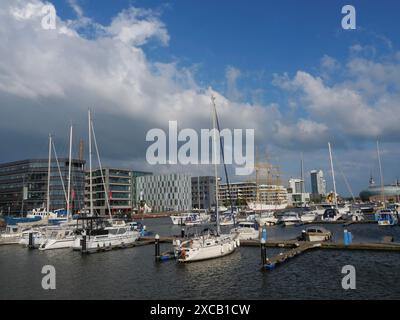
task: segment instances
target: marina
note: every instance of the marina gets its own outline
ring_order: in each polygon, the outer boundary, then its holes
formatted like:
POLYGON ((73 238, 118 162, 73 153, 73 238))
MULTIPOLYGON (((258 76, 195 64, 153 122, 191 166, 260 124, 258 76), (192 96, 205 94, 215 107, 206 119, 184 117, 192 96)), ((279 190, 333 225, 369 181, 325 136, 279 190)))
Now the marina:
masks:
POLYGON ((283 313, 290 309, 300 315, 300 309, 266 305, 265 300, 400 300, 400 188, 399 143, 400 51, 397 39, 399 4, 357 2, 346 5, 333 1, 313 3, 289 0, 247 3, 243 1, 136 1, 102 2, 75 0, 4 0, 0 2, 0 31, 6 42, 0 49, 0 129, 2 138, 0 164, 0 300, 81 300, 139 300, 126 309, 135 316, 146 316, 239 315, 260 312, 264 317, 275 311, 283 313))
MULTIPOLYGON (((324 227, 329 229, 333 235, 332 242, 325 242, 318 248, 305 250, 300 254, 294 255, 289 250, 299 250, 295 243, 302 243, 295 239, 305 226, 294 226, 285 228, 278 226, 268 227, 267 256, 271 260, 293 255, 280 265, 272 270, 263 269, 260 254, 260 241, 242 241, 239 250, 222 258, 187 264, 180 263, 173 259, 162 262, 156 262, 154 247, 155 236, 143 237, 130 248, 88 255, 83 255, 68 249, 44 251, 26 249, 18 245, 0 246, 2 280, 2 286, 9 289, 1 291, 2 299, 18 298, 35 299, 196 299, 219 299, 318 299, 347 298, 351 299, 400 298, 399 293, 392 284, 400 280, 397 270, 400 256, 399 245, 395 243, 400 237, 400 227, 381 228, 374 224, 353 224, 346 228, 353 233, 353 244, 345 246, 343 242, 343 225, 324 223, 324 227), (344 292, 338 283, 342 280, 341 267, 352 263, 357 269, 357 290, 344 292), (44 292, 41 287, 41 269, 44 264, 54 265, 57 271, 57 289, 53 292, 44 292), (384 243, 384 237, 394 238, 394 243, 384 243), (246 286, 241 285, 245 280, 246 286)), ((147 228, 160 236, 160 253, 172 250, 172 235, 180 237, 181 227, 172 225, 170 218, 146 219, 147 228)))

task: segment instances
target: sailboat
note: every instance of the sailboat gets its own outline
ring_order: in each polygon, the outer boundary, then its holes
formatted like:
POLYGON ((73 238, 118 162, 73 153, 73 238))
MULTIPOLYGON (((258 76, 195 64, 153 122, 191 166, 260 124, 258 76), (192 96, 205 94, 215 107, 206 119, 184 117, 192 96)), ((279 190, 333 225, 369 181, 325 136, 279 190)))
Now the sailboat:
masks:
POLYGON ((234 252, 236 248, 240 246, 239 234, 235 232, 228 234, 221 234, 220 225, 218 198, 218 178, 217 155, 217 143, 216 132, 219 128, 214 95, 211 98, 213 108, 214 146, 214 167, 216 183, 216 205, 215 207, 217 230, 215 231, 206 228, 198 235, 181 240, 177 239, 174 243, 174 250, 179 262, 193 262, 222 257, 234 252))
POLYGON ((377 211, 376 216, 377 221, 379 226, 390 226, 398 224, 398 219, 397 212, 394 210, 387 208, 386 203, 386 201, 384 191, 384 185, 382 169, 380 154, 379 142, 378 140, 376 144, 377 146, 377 153, 380 173, 381 187, 381 193, 383 205, 383 209, 377 211))
POLYGON ((329 141, 328 144, 329 153, 331 170, 333 185, 334 190, 333 191, 334 203, 334 207, 328 208, 324 211, 322 218, 322 220, 327 221, 335 221, 341 218, 342 214, 339 209, 338 205, 336 187, 336 183, 333 164, 332 154, 331 145, 329 141))
POLYGON ((72 245, 73 250, 78 250, 84 253, 88 253, 109 250, 113 248, 123 248, 132 244, 139 238, 140 234, 133 226, 127 224, 123 221, 113 219, 110 206, 108 192, 107 192, 102 168, 92 119, 90 109, 88 113, 89 139, 89 169, 90 181, 89 185, 90 191, 90 217, 79 218, 77 221, 87 222, 85 227, 81 228, 72 245), (109 213, 109 219, 105 221, 100 217, 94 216, 93 203, 93 195, 92 166, 92 135, 93 137, 95 146, 104 189, 105 197, 109 213), (94 221, 97 227, 93 228, 93 223, 94 221))
POLYGON ((73 127, 71 124, 70 128, 69 145, 69 156, 68 179, 68 184, 66 198, 66 205, 67 209, 65 213, 65 221, 64 218, 61 225, 57 228, 52 229, 46 236, 39 246, 39 250, 43 251, 46 250, 60 249, 71 248, 74 242, 75 238, 75 233, 73 228, 70 224, 72 215, 70 211, 71 180, 72 152, 72 147, 73 127))

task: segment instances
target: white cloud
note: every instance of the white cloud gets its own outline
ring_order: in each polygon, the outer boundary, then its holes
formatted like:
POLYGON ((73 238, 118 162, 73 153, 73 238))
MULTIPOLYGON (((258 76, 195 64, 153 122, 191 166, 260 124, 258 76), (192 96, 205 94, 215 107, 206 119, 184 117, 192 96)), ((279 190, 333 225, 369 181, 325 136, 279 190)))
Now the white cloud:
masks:
POLYGON ((226 76, 227 88, 227 97, 232 100, 235 101, 239 101, 241 98, 241 94, 237 86, 237 82, 241 74, 240 70, 232 66, 228 66, 226 69, 225 78, 226 76))
POLYGON ((81 6, 79 5, 77 0, 68 0, 68 2, 71 7, 74 11, 78 17, 82 17, 84 13, 83 14, 83 10, 81 6))
MULTIPOLYGON (((66 21, 57 18, 57 30, 43 30, 41 26, 41 8, 45 2, 37 0, 2 0, 0 4, 0 37, 7 40, 0 42, 0 134, 18 140, 5 146, 4 154, 25 157, 37 156, 34 152, 45 151, 47 135, 50 131, 62 138, 70 121, 76 124, 76 136, 86 137, 86 112, 88 107, 93 108, 99 143, 105 162, 122 163, 144 163, 146 130, 156 127, 166 128, 169 120, 178 120, 180 128, 189 127, 197 129, 210 127, 210 94, 215 93, 222 126, 233 128, 256 128, 256 140, 262 147, 270 144, 287 149, 314 149, 325 148, 327 139, 338 136, 343 140, 370 139, 378 135, 387 139, 399 136, 399 58, 386 62, 376 62, 363 58, 353 56, 347 65, 347 80, 327 85, 322 78, 304 71, 298 71, 293 78, 287 74, 275 75, 274 84, 290 94, 289 103, 290 112, 305 112, 296 118, 289 117, 279 105, 272 103, 268 105, 240 102, 243 96, 236 84, 242 73, 232 66, 226 69, 227 97, 197 83, 193 68, 180 68, 176 62, 164 63, 149 60, 142 46, 154 39, 163 45, 168 45, 170 36, 158 14, 151 11, 134 8, 123 11, 113 19, 109 25, 101 25, 84 16, 84 12, 77 10, 77 20, 66 21), (94 28, 93 34, 89 37, 81 31, 86 28, 94 28)), ((322 62, 325 67, 339 66, 332 57, 325 57, 322 62)))

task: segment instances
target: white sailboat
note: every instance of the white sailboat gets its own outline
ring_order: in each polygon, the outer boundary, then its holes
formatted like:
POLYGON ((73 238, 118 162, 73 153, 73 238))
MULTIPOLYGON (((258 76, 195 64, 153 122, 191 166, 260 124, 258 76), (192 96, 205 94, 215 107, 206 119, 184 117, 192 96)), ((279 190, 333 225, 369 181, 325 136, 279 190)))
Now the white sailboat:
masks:
POLYGON ((74 242, 75 238, 75 234, 73 226, 70 225, 72 215, 70 211, 71 182, 72 151, 73 126, 71 124, 70 128, 69 143, 69 158, 68 179, 68 183, 66 199, 66 207, 67 205, 66 217, 62 224, 57 228, 52 229, 51 232, 48 232, 38 248, 42 251, 47 250, 62 249, 71 248, 74 242))
POLYGON ((94 142, 96 151, 104 189, 105 197, 109 213, 109 220, 104 222, 104 226, 97 229, 85 228, 80 234, 76 236, 72 246, 73 250, 79 250, 86 253, 102 251, 114 248, 123 248, 135 242, 139 238, 140 234, 139 232, 129 225, 127 225, 122 221, 114 221, 111 212, 110 205, 102 168, 93 124, 90 109, 88 112, 89 140, 89 150, 90 192, 90 215, 89 219, 93 219, 94 215, 93 208, 93 200, 92 161, 92 135, 94 142))
POLYGON ((197 236, 192 237, 182 241, 180 240, 176 240, 174 250, 179 262, 193 262, 222 257, 234 252, 236 248, 240 246, 239 234, 235 232, 228 234, 221 234, 220 223, 218 197, 218 179, 217 156, 217 145, 216 130, 219 130, 218 122, 215 103, 215 99, 212 95, 211 99, 213 108, 214 148, 214 167, 216 183, 216 208, 215 206, 217 228, 216 232, 212 232, 208 229, 207 229, 197 236))

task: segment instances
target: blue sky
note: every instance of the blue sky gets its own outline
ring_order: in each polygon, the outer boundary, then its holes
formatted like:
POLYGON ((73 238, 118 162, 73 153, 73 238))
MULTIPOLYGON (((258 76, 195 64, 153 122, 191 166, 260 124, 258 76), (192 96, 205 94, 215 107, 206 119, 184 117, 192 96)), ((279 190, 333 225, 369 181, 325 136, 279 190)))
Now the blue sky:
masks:
MULTIPOLYGON (((154 168, 147 166, 144 157, 146 148, 145 135, 150 128, 166 126, 168 120, 179 120, 181 126, 197 129, 209 126, 209 86, 217 97, 222 125, 231 128, 255 128, 258 149, 268 149, 274 161, 279 162, 285 179, 299 175, 300 152, 304 152, 306 171, 321 168, 325 171, 330 189, 327 141, 332 142, 335 156, 357 194, 366 185, 371 171, 377 179, 376 139, 381 140, 385 181, 389 183, 400 177, 399 159, 400 119, 400 54, 398 37, 400 4, 396 1, 271 1, 117 0, 51 0, 58 14, 58 30, 46 33, 40 27, 41 7, 47 3, 43 0, 5 0, 0 3, 0 29, 4 34, 5 46, 0 46, 0 99, 3 103, 0 120, 0 134, 14 137, 13 141, 4 145, 0 161, 8 161, 34 157, 45 157, 48 131, 58 137, 61 153, 66 150, 68 123, 75 123, 77 137, 86 137, 85 118, 88 105, 93 106, 105 164, 155 171, 168 171, 172 168, 154 168), (357 30, 343 30, 341 7, 350 3, 357 9, 357 30), (47 126, 33 125, 37 123, 46 122, 47 126)), ((173 170, 188 171, 198 174, 211 174, 208 168, 177 168, 173 170)), ((342 180, 338 181, 339 192, 349 194, 342 180)))
MULTIPOLYGON (((170 38, 169 45, 164 47, 152 44, 146 45, 146 53, 150 59, 167 62, 176 61, 183 66, 198 66, 197 79, 205 84, 210 84, 223 91, 226 66, 233 66, 241 70, 247 75, 239 84, 243 89, 262 89, 266 91, 261 97, 267 101, 274 101, 280 96, 270 87, 271 74, 287 72, 291 75, 298 70, 314 71, 318 66, 318 62, 324 54, 343 60, 347 58, 350 46, 356 43, 367 43, 375 46, 383 52, 387 50, 386 39, 390 39, 394 47, 398 47, 399 13, 400 3, 391 0, 377 1, 350 1, 357 11, 357 30, 342 30, 341 25, 341 8, 349 1, 323 1, 315 0, 299 1, 287 0, 279 1, 205 0, 199 1, 189 0, 165 1, 147 0, 143 1, 125 0, 112 1, 108 0, 81 0, 77 2, 82 8, 87 16, 103 24, 107 24, 122 10, 131 6, 156 10, 167 27, 170 38)), ((68 19, 73 19, 76 15, 66 0, 54 0, 59 16, 68 19)))

